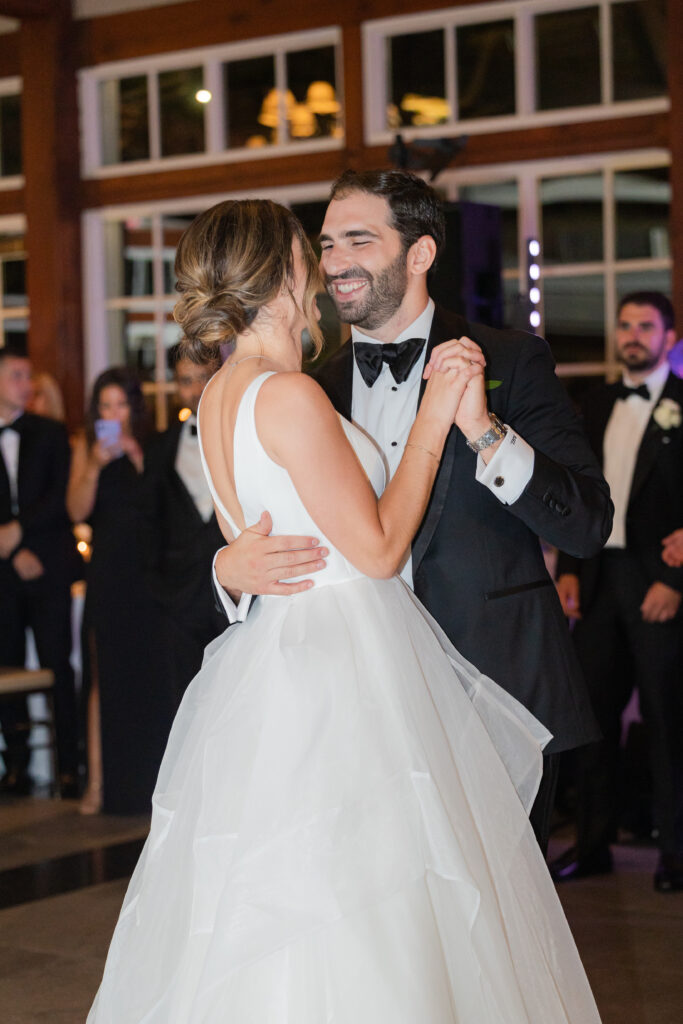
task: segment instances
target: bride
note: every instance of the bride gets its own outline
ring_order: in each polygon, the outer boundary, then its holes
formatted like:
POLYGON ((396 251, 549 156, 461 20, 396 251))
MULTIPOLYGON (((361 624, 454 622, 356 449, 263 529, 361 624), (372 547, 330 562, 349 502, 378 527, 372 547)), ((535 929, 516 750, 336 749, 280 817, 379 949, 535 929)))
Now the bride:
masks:
POLYGON ((180 241, 176 262, 180 297, 175 313, 196 359, 229 340, 234 352, 205 389, 198 418, 206 472, 224 534, 229 541, 269 508, 276 533, 315 534, 330 552, 313 588, 293 596, 259 598, 245 623, 212 642, 178 712, 158 778, 149 837, 124 901, 89 1024, 554 1024, 599 1022, 592 994, 527 816, 541 774, 541 748, 551 737, 529 713, 461 657, 395 572, 424 513, 459 400, 470 380, 484 388, 483 357, 476 346, 432 371, 399 468, 385 489, 382 459, 369 438, 337 415, 317 383, 301 372, 303 328, 319 343, 315 295, 320 285, 314 255, 299 223, 289 211, 269 201, 223 202, 197 218, 180 241))

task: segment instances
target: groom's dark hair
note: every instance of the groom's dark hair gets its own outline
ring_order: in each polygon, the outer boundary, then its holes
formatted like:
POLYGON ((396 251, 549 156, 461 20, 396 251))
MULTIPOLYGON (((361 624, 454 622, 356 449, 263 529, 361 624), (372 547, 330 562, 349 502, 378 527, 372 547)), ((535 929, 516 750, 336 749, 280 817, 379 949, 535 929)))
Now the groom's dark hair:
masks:
POLYGON ((433 238, 437 246, 436 260, 442 250, 445 239, 445 220, 441 200, 433 188, 416 175, 404 170, 387 170, 359 171, 347 170, 333 183, 330 194, 330 201, 345 198, 353 192, 363 192, 386 199, 391 211, 393 227, 399 232, 405 252, 421 237, 427 235, 433 238))

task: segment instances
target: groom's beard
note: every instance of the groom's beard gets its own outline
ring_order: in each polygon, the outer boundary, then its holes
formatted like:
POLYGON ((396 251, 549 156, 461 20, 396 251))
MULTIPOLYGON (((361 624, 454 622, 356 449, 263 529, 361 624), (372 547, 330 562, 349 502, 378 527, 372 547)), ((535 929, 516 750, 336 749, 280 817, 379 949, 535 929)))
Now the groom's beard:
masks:
POLYGON ((372 331, 384 325, 394 314, 401 305, 407 289, 407 265, 406 254, 402 252, 375 277, 368 271, 358 266, 350 268, 337 275, 325 275, 325 282, 328 293, 332 299, 339 317, 345 323, 358 326, 361 330, 372 331), (333 284, 346 279, 365 279, 368 283, 361 296, 344 301, 337 296, 333 284))

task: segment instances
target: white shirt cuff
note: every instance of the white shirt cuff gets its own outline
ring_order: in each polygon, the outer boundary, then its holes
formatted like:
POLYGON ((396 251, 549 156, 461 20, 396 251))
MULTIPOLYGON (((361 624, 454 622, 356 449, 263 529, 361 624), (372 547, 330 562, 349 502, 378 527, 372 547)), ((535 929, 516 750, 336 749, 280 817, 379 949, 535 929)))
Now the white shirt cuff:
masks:
POLYGON ((532 477, 534 466, 534 449, 507 425, 509 430, 488 464, 486 464, 480 453, 477 459, 476 480, 486 486, 502 503, 511 505, 519 498, 532 477))
POLYGON ((241 596, 239 603, 236 605, 227 592, 221 585, 218 580, 215 567, 216 557, 225 548, 221 548, 215 553, 212 564, 212 577, 216 592, 220 600, 226 615, 230 624, 237 622, 245 622, 251 601, 253 595, 245 593, 241 596))

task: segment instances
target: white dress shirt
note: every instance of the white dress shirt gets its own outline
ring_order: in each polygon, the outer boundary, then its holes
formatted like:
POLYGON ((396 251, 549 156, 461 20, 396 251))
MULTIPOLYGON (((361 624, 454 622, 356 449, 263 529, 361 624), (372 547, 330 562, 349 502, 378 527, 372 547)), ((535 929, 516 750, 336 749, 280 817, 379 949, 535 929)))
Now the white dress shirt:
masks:
POLYGON ((175 469, 190 495, 203 521, 208 522, 213 513, 213 503, 211 495, 202 466, 197 435, 191 428, 196 428, 196 417, 193 413, 182 425, 175 463, 175 469))
MULTIPOLYGON (((19 433, 10 427, 0 432, 0 453, 4 461, 10 486, 11 509, 14 516, 19 515, 18 498, 18 474, 20 439, 19 433)), ((19 418, 24 412, 19 412, 9 421, 0 421, 0 425, 4 426, 19 418)))
MULTIPOLYGON (((371 388, 367 386, 354 359, 352 386, 352 421, 370 437, 381 450, 390 479, 400 462, 411 427, 416 415, 426 354, 426 342, 430 333, 435 308, 433 300, 429 299, 424 311, 394 339, 396 343, 411 338, 425 337, 425 349, 404 383, 397 385, 387 364, 383 364, 381 372, 371 388)), ((476 479, 490 490, 502 503, 510 504, 518 498, 531 478, 534 466, 534 450, 507 424, 508 432, 488 464, 478 455, 475 468, 476 479)), ((218 584, 214 567, 214 580, 229 622, 244 621, 252 595, 243 595, 238 607, 218 584)), ((411 552, 407 550, 400 574, 409 586, 413 586, 411 552)), ((352 341, 382 344, 352 326, 352 341)))
MULTIPOLYGON (((626 517, 637 456, 644 433, 653 411, 660 398, 671 368, 666 361, 643 380, 650 392, 650 399, 645 399, 638 395, 616 400, 606 428, 603 443, 603 472, 609 486, 614 507, 614 516, 612 532, 606 544, 607 548, 626 548, 626 517)), ((625 371, 622 379, 626 386, 636 387, 633 381, 625 371)))

